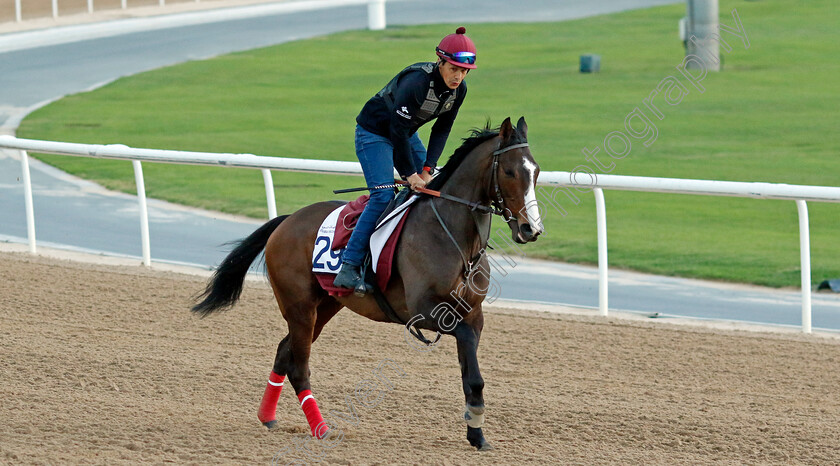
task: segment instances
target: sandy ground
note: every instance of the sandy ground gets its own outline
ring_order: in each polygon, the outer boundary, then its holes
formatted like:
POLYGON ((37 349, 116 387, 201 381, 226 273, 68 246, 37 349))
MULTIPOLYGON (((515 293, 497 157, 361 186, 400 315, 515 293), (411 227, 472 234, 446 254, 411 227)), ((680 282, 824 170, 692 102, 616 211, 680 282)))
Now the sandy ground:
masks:
POLYGON ((255 415, 278 341, 286 331, 267 284, 249 281, 240 303, 233 311, 201 320, 188 313, 192 295, 203 288, 204 277, 133 267, 84 263, 0 251, 0 464, 247 463, 270 463, 277 453, 301 444, 298 454, 287 453, 283 462, 307 456, 331 464, 590 464, 594 463, 649 464, 838 464, 840 460, 840 340, 834 337, 724 330, 641 321, 493 308, 489 310, 479 354, 486 385, 487 421, 484 433, 497 449, 481 454, 468 447, 462 420, 463 400, 454 340, 446 337, 437 349, 422 354, 406 344, 399 326, 373 323, 344 310, 336 317, 313 348, 312 367, 313 390, 327 418, 333 417, 344 438, 331 445, 310 441, 308 427, 289 385, 281 397, 277 414, 283 428, 270 432, 259 424, 255 415), (354 389, 371 380, 385 357, 405 372, 382 369, 393 389, 380 382, 365 406, 354 389), (356 420, 336 416, 349 413, 348 402, 356 407, 356 420))

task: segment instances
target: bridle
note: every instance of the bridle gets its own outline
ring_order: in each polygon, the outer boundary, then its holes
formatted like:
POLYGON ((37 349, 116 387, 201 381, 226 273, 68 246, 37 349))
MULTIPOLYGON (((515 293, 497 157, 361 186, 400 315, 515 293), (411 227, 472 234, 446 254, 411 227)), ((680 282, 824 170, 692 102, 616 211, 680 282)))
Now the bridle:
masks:
POLYGON ((507 224, 515 220, 512 212, 505 205, 498 179, 499 159, 500 155, 509 151, 529 147, 528 142, 515 144, 493 151, 492 174, 491 175, 495 199, 491 199, 491 205, 487 206, 479 203, 440 193, 434 196, 469 206, 477 230, 479 234, 481 247, 477 256, 468 260, 437 210, 433 198, 430 202, 431 207, 439 223, 460 254, 465 267, 465 274, 468 276, 472 274, 474 267, 478 262, 479 257, 487 246, 490 232, 490 221, 485 215, 489 214, 500 215, 507 224), (486 228, 481 228, 481 223, 486 223, 486 228))
MULTIPOLYGON (((479 203, 443 193, 420 188, 419 192, 462 204, 468 206, 472 211, 476 211, 486 214, 491 214, 500 216, 507 223, 514 219, 512 212, 505 205, 498 178, 499 156, 504 153, 513 150, 529 147, 529 142, 514 144, 497 150, 492 153, 493 157, 491 172, 491 182, 493 186, 494 199, 491 200, 491 205, 487 206, 479 203)), ((399 185, 383 185, 382 188, 391 188, 399 185)), ((408 184, 405 182, 400 182, 400 184, 408 184)))
MULTIPOLYGON (((490 214, 499 215, 508 223, 514 219, 512 212, 506 207, 502 196, 498 178, 499 160, 500 155, 512 150, 529 147, 529 143, 518 143, 493 151, 492 174, 492 181, 495 199, 491 200, 491 206, 485 205, 442 193, 436 193, 430 200, 430 206, 441 226, 458 251, 464 264, 464 273, 467 281, 479 265, 480 258, 488 244, 491 223, 486 215, 490 214), (478 253, 468 260, 457 241, 448 228, 438 212, 434 202, 434 196, 466 205, 470 207, 470 211, 479 234, 481 247, 478 253), (486 232, 482 231, 481 223, 486 223, 486 232), (483 221, 479 217, 483 217, 483 221)), ((420 330, 412 328, 412 322, 408 321, 405 326, 413 336, 428 346, 433 345, 439 340, 440 336, 439 332, 434 342, 428 341, 420 330)))
POLYGON ((499 157, 502 153, 530 146, 527 142, 510 145, 504 148, 501 148, 493 152, 492 175, 492 182, 494 186, 494 190, 495 198, 492 202, 494 209, 492 213, 501 216, 506 223, 508 223, 514 219, 511 211, 505 207, 498 179, 498 173, 499 157))

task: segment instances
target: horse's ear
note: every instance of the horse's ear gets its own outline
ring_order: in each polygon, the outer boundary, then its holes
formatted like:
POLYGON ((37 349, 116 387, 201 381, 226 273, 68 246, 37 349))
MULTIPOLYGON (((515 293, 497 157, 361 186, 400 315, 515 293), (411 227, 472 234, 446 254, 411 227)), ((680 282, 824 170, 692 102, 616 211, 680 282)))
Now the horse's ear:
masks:
POLYGON ((511 123, 510 116, 503 121, 500 127, 500 135, 503 141, 508 141, 513 134, 514 130, 511 123))
POLYGON ((518 120, 517 127, 518 132, 525 138, 527 139, 527 133, 528 129, 527 124, 525 121, 524 116, 518 120))

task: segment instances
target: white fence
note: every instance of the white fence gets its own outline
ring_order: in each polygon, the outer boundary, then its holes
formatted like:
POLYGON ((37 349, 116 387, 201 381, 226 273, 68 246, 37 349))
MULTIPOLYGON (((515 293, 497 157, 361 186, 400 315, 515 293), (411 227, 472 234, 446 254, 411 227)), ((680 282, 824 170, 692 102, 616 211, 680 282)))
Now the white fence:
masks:
MULTIPOLYGON (((840 187, 806 186, 769 183, 716 181, 608 175, 593 176, 560 171, 545 171, 540 174, 539 185, 572 188, 579 192, 594 191, 596 203, 599 274, 599 314, 608 315, 608 274, 606 212, 603 194, 603 189, 753 198, 762 199, 792 200, 796 202, 799 216, 802 304, 802 332, 811 333, 811 290, 809 221, 806 201, 827 202, 840 202, 840 187), (580 182, 575 178, 587 176, 587 182, 580 182)), ((134 168, 139 202, 143 260, 144 264, 150 265, 150 247, 144 182, 141 161, 262 169, 270 218, 277 216, 271 170, 350 175, 362 175, 359 163, 260 156, 249 154, 223 154, 129 148, 123 145, 92 145, 22 139, 9 136, 0 136, 0 148, 16 149, 21 151, 29 248, 33 255, 36 251, 34 215, 27 151, 108 159, 131 160, 134 168)))
MULTIPOLYGON (((286 5, 278 5, 279 10, 284 11, 293 10, 326 8, 338 6, 343 6, 368 4, 368 27, 372 30, 378 30, 385 29, 386 25, 385 12, 385 0, 305 0, 299 1, 282 2, 286 5)), ((23 21, 22 12, 22 0, 15 0, 14 4, 15 8, 15 22, 20 23, 23 21)), ((60 3, 59 0, 51 0, 51 15, 54 20, 59 18, 60 3)), ((95 7, 95 0, 87 0, 87 13, 92 14, 97 10, 95 7)), ((121 9, 125 10, 129 8, 128 0, 121 0, 121 9)), ((166 7, 166 0, 158 0, 158 7, 166 7)), ((171 2, 169 4, 184 4, 189 2, 183 1, 171 2)), ((201 0, 190 0, 194 3, 200 3, 201 0)), ((211 1, 207 6, 212 8, 213 2, 211 1)))

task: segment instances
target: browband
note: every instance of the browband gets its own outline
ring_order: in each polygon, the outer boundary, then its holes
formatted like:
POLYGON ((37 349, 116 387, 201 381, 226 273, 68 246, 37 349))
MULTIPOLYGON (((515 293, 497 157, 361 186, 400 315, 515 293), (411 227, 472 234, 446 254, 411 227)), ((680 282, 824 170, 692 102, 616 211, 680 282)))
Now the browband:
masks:
POLYGON ((530 143, 518 143, 520 144, 515 144, 495 151, 492 155, 498 155, 505 152, 521 148, 528 147, 530 143))

